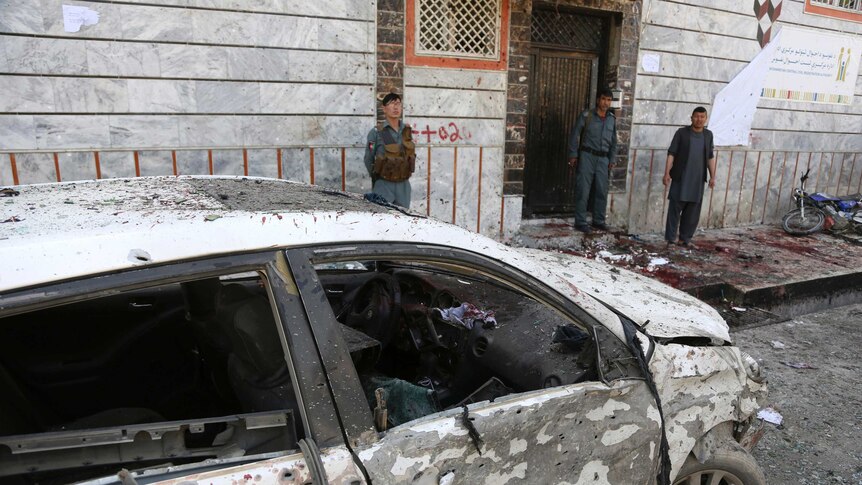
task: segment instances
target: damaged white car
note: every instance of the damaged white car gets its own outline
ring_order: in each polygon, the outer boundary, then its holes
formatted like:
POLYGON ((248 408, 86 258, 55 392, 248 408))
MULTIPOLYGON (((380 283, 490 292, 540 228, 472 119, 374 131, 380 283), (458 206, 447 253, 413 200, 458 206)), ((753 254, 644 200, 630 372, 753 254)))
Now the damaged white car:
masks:
POLYGON ((726 324, 714 310, 686 294, 603 263, 560 254, 511 248, 457 227, 365 201, 359 197, 271 179, 192 177, 168 177, 11 187, 0 196, 0 328, 0 482, 17 484, 90 483, 502 484, 613 483, 764 484, 763 474, 748 452, 758 436, 754 414, 767 393, 757 363, 731 344, 726 324))

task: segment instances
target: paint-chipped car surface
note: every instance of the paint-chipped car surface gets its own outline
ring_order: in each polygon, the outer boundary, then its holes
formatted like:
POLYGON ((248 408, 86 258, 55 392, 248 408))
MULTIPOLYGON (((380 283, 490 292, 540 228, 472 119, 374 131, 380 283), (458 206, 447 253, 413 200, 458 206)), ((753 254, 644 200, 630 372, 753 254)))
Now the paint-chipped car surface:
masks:
POLYGON ((732 345, 726 324, 714 310, 684 293, 602 263, 561 254, 512 248, 463 229, 343 193, 269 178, 165 177, 10 187, 0 197, 0 406, 0 481, 15 483, 331 483, 335 484, 674 483, 765 483, 748 451, 758 438, 755 413, 767 392, 756 361, 732 345))

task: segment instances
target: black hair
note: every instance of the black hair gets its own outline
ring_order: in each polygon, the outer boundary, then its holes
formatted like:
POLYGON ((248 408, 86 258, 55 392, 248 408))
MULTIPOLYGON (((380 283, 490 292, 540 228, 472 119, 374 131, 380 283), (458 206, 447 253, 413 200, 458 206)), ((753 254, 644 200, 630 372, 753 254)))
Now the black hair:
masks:
POLYGON ((613 99, 613 94, 610 88, 605 87, 598 89, 597 95, 597 99, 598 99, 604 96, 613 99))
POLYGON ((401 98, 402 97, 398 94, 391 92, 385 96, 382 100, 382 103, 381 101, 382 106, 386 106, 388 104, 393 101, 399 100, 400 102, 401 98))
POLYGON ((699 106, 695 108, 692 113, 692 117, 695 113, 707 113, 707 112, 706 108, 702 106, 699 106))

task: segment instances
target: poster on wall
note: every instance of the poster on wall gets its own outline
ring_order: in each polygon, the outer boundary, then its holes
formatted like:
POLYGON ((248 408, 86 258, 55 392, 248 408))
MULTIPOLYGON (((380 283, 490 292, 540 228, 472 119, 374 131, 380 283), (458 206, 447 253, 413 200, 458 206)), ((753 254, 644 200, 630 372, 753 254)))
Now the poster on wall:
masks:
POLYGON ((785 26, 771 59, 761 93, 761 98, 792 101, 848 105, 852 103, 862 55, 862 37, 814 31, 785 26))

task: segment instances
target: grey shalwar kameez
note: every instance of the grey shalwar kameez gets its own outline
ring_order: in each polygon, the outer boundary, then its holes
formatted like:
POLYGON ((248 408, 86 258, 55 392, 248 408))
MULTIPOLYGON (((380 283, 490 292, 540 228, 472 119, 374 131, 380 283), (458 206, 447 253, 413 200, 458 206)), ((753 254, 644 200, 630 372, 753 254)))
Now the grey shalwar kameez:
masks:
POLYGON ((675 242, 679 231, 679 241, 687 245, 693 236, 699 222, 706 178, 708 160, 712 158, 714 149, 712 133, 705 129, 701 132, 695 132, 689 127, 683 127, 677 131, 668 150, 668 154, 674 156, 674 163, 671 173, 672 182, 668 191, 668 211, 666 223, 665 238, 667 242, 675 242))

